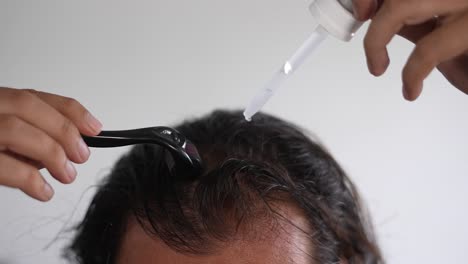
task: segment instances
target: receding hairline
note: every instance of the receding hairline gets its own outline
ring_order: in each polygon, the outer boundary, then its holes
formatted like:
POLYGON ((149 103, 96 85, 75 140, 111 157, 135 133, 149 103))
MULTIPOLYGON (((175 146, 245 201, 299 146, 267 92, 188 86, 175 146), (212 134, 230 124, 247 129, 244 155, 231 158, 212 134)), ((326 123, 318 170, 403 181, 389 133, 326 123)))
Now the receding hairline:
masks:
POLYGON ((276 201, 269 204, 273 211, 263 214, 259 211, 258 218, 251 218, 237 226, 235 221, 231 221, 228 225, 236 230, 235 234, 229 241, 216 241, 215 237, 207 244, 214 247, 208 254, 197 254, 185 252, 181 252, 166 243, 155 234, 147 232, 148 229, 141 225, 149 223, 143 219, 141 222, 132 214, 128 214, 126 224, 123 232, 123 236, 119 247, 117 261, 127 257, 132 252, 127 252, 136 247, 135 240, 141 239, 147 243, 151 243, 152 248, 169 250, 174 255, 181 255, 189 257, 205 257, 226 254, 230 251, 244 250, 248 248, 262 247, 263 251, 267 246, 272 252, 272 256, 279 261, 276 263, 317 263, 314 257, 315 251, 313 243, 313 230, 303 210, 292 201, 276 201), (146 236, 144 238, 137 236, 146 236), (288 258, 286 262, 284 258, 288 258))

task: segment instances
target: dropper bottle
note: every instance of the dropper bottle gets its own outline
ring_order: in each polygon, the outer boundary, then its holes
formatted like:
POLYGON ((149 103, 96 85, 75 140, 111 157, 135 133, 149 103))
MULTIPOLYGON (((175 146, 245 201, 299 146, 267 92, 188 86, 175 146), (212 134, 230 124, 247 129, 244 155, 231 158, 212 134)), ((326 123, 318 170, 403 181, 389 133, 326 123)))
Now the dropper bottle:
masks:
POLYGON ((273 76, 256 94, 247 107, 244 112, 244 116, 247 121, 251 121, 252 117, 263 107, 274 94, 284 81, 302 65, 310 54, 330 35, 343 41, 350 41, 354 36, 356 31, 362 26, 362 22, 355 19, 353 15, 353 5, 352 0, 314 0, 309 7, 310 11, 316 22, 316 27, 311 35, 293 55, 290 59, 286 61, 280 69, 273 76))

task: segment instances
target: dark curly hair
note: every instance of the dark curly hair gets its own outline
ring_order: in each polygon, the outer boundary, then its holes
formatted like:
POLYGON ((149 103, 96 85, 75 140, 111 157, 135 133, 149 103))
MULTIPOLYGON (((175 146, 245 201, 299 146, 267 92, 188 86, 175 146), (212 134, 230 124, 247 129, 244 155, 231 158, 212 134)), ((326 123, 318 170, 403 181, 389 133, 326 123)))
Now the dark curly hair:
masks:
POLYGON ((338 263, 343 260, 350 264, 384 263, 372 233, 372 229, 363 213, 356 188, 331 155, 292 124, 266 114, 258 114, 251 123, 243 121, 241 112, 217 111, 199 119, 184 122, 175 128, 196 144, 206 168, 197 180, 179 180, 169 173, 163 158, 164 149, 153 145, 141 145, 135 147, 118 161, 110 174, 100 186, 83 220, 76 228, 76 236, 65 253, 69 260, 83 264, 115 263, 125 226, 130 216, 134 216, 147 233, 156 236, 177 252, 195 254, 208 254, 219 242, 228 241, 235 229, 228 227, 227 215, 239 223, 255 217, 261 210, 271 213, 271 217, 281 217, 271 205, 278 201, 290 201, 302 210, 313 232, 308 234, 314 248, 311 263, 338 263))

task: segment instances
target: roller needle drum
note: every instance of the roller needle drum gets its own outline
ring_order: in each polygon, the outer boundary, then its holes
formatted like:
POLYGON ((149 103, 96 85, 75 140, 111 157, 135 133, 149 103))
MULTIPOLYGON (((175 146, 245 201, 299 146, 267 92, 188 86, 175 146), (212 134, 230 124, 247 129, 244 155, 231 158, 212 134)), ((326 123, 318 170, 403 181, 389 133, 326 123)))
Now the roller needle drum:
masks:
POLYGON ((310 6, 310 10, 318 25, 311 35, 293 55, 290 59, 286 61, 283 65, 273 76, 255 95, 248 105, 244 112, 244 116, 247 121, 251 121, 252 117, 262 108, 288 78, 305 62, 309 55, 313 53, 326 38, 329 34, 344 41, 350 41, 362 24, 354 18, 352 11, 352 0, 315 0, 310 6))

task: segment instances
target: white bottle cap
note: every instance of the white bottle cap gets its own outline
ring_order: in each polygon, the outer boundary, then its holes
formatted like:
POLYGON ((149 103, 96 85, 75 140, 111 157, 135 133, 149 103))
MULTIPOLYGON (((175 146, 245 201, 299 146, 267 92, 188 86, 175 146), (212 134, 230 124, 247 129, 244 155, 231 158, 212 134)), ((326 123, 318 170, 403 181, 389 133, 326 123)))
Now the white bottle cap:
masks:
POLYGON ((313 0, 309 8, 312 15, 320 26, 321 26, 333 36, 344 41, 350 41, 353 37, 356 31, 361 27, 363 23, 357 20, 353 15, 352 0, 313 0))

